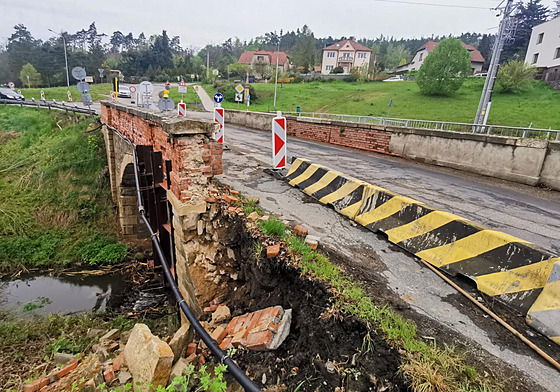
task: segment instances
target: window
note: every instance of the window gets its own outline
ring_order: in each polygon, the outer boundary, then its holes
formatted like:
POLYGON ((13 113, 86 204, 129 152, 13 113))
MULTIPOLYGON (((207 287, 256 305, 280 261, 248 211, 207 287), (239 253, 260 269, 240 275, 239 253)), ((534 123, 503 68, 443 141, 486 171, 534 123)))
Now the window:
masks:
POLYGON ((560 58, 560 47, 556 48, 554 59, 556 59, 560 58))
POLYGON ((533 55, 533 59, 532 64, 533 64, 537 63, 539 55, 540 54, 536 53, 533 55))
POLYGON ((325 69, 328 71, 332 70, 333 68, 333 66, 331 65, 327 65, 325 69))
POLYGON ((366 56, 366 53, 358 53, 358 58, 364 58, 365 60, 366 56))
POLYGON ((335 52, 327 52, 327 57, 335 57, 335 52))
POLYGON ((343 57, 350 57, 350 53, 346 52, 344 54, 343 52, 343 57))
POLYGON ((537 43, 538 44, 542 43, 544 38, 544 33, 540 33, 538 36, 537 43))
POLYGON ((423 52, 421 55, 420 53, 419 61, 422 61, 423 57, 423 52))

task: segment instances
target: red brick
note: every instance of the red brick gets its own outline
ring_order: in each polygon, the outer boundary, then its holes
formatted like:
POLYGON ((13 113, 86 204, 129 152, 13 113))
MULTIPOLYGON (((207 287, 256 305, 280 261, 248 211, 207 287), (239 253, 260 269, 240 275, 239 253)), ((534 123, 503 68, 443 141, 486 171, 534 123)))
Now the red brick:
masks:
POLYGON ((308 228, 305 227, 301 225, 296 225, 293 230, 293 233, 301 237, 306 237, 308 233, 308 228))
POLYGON ((267 348, 271 341, 274 335, 271 331, 267 330, 266 331, 256 332, 250 333, 245 341, 243 346, 249 350, 254 350, 252 351, 261 350, 267 348))
POLYGON ((112 367, 106 367, 105 371, 104 372, 104 376, 105 382, 110 385, 115 378, 115 374, 112 367))
POLYGON ((55 378, 58 379, 59 379, 65 376, 72 371, 77 368, 78 364, 77 360, 76 362, 72 362, 68 365, 62 368, 54 374, 55 378))
POLYGON ((273 258, 277 256, 279 254, 280 250, 280 246, 279 244, 275 244, 267 247, 267 258, 273 258))
POLYGON ((187 348, 187 352, 186 353, 187 357, 191 355, 192 354, 196 354, 197 346, 197 344, 195 343, 190 343, 187 348))
POLYGON ((199 354, 198 356, 198 360, 201 365, 204 365, 206 362, 205 356, 203 354, 199 354))
POLYGON ((241 193, 238 191, 234 190, 230 190, 230 193, 233 195, 238 195, 241 193))
POLYGON ((219 345, 221 349, 225 351, 226 350, 234 346, 231 345, 232 337, 226 337, 219 345))
POLYGON ((114 372, 118 372, 121 368, 123 364, 124 360, 124 356, 122 352, 118 355, 117 355, 113 361, 112 366, 112 368, 114 372))
POLYGON ((49 378, 45 377, 42 377, 24 386, 24 392, 34 392, 38 391, 45 386, 49 385, 49 378))
POLYGON ((230 204, 239 202, 237 201, 239 200, 235 197, 230 195, 224 194, 226 195, 222 195, 222 197, 226 202, 230 204))
POLYGON ((217 199, 213 197, 206 197, 205 200, 206 202, 211 203, 216 203, 217 201, 217 199))

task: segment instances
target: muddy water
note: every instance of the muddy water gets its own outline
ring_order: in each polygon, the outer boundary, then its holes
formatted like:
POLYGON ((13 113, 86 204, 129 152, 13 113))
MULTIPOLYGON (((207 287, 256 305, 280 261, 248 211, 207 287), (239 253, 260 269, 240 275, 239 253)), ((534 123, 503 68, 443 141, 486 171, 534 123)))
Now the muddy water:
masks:
POLYGON ((35 314, 44 315, 53 313, 68 314, 75 314, 86 311, 103 311, 121 296, 125 288, 123 276, 110 274, 99 276, 84 275, 70 276, 66 275, 58 276, 52 276, 30 275, 9 281, 0 281, 0 309, 9 310, 22 316, 35 314))

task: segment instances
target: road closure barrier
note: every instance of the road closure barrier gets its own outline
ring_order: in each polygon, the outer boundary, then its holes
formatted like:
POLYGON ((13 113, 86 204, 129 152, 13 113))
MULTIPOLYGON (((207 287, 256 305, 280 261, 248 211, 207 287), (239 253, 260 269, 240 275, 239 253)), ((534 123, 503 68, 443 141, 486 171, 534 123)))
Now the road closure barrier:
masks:
POLYGON ((439 210, 423 203, 343 174, 301 158, 294 158, 286 178, 289 184, 300 189, 323 204, 333 206, 335 210, 374 232, 384 232, 389 241, 453 276, 460 274, 474 280, 479 290, 527 316, 528 323, 560 345, 560 258, 534 244, 499 231, 494 230, 448 212, 439 210))

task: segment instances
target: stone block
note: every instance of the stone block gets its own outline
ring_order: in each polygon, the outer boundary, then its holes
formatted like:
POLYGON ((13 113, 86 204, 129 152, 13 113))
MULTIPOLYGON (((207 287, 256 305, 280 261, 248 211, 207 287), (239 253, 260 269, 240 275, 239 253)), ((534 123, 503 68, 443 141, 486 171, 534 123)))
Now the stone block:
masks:
POLYGON ((174 354, 168 344, 152 334, 149 328, 144 324, 138 324, 135 325, 123 352, 126 364, 133 377, 135 391, 147 391, 147 387, 135 383, 151 383, 155 387, 161 386, 165 387, 169 378, 174 357, 174 354))
POLYGON ((178 360, 185 350, 189 342, 190 328, 190 324, 183 324, 176 332, 169 343, 169 345, 172 350, 174 354, 174 361, 178 360))

